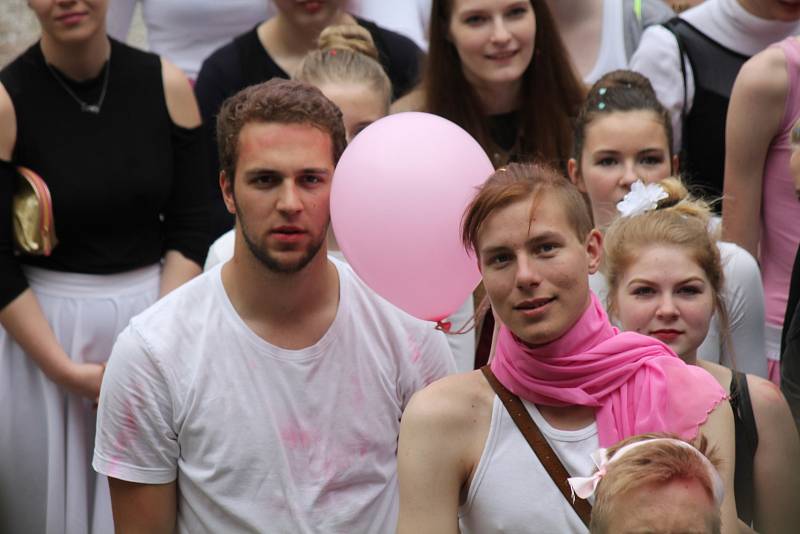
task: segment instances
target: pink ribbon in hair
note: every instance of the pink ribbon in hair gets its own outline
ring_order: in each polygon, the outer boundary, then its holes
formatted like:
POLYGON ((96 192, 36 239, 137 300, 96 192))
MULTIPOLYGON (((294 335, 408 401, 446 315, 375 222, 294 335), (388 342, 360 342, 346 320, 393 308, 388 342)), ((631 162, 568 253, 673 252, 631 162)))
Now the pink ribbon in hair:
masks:
POLYGON ((640 446, 660 442, 670 442, 690 450, 699 456, 708 473, 712 483, 714 497, 717 507, 721 505, 724 495, 724 485, 720 475, 709 459, 693 446, 685 441, 671 438, 654 438, 631 443, 619 449, 612 458, 608 458, 606 447, 599 449, 590 455, 598 470, 588 477, 571 477, 567 479, 572 491, 574 501, 575 495, 586 500, 594 494, 599 483, 606 474, 608 465, 618 460, 628 452, 640 446))

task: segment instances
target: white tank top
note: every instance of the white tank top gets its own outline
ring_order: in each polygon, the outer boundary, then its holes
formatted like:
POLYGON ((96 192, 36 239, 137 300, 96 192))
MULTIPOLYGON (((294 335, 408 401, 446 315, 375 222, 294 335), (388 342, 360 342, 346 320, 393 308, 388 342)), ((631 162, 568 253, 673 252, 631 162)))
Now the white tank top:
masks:
MULTIPOLYGON (((552 480, 509 415, 499 398, 495 395, 493 403, 490 430, 464 505, 459 508, 459 523, 461 533, 525 532, 529 534, 575 533, 586 534, 588 530, 552 480)), ((548 424, 533 404, 523 400, 525 407, 571 476, 589 476, 595 468, 590 456, 599 446, 596 422, 575 432, 556 429, 548 424)))
POLYGON ((603 6, 601 40, 596 62, 591 72, 583 80, 588 85, 593 84, 603 75, 614 70, 627 68, 628 62, 626 54, 623 4, 623 0, 603 0, 603 6))

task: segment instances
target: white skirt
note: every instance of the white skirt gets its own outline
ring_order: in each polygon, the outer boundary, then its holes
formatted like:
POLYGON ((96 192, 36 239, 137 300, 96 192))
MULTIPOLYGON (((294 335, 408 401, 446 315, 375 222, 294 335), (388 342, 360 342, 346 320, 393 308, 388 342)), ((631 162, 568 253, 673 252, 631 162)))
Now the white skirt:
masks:
MULTIPOLYGON (((91 469, 91 461, 94 442, 96 414, 90 399, 68 393, 51 381, 0 326, 0 533, 101 534, 114 532, 107 481, 91 469)), ((26 266, 25 274, 60 344, 73 361, 99 363, 107 361, 117 335, 126 327, 130 319, 156 301, 158 294, 160 271, 158 264, 116 275, 93 275, 57 272, 26 266)))

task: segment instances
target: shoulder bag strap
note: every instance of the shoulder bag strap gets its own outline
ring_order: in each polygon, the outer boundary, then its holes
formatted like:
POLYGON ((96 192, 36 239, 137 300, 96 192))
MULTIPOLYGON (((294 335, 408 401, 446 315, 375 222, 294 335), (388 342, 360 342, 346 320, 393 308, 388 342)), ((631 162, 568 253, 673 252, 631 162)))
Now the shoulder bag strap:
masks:
POLYGON ((588 501, 581 499, 574 499, 568 482, 569 474, 531 417, 521 400, 498 381, 487 364, 480 369, 489 383, 502 402, 514 422, 560 491, 573 508, 582 521, 588 528, 591 517, 591 506, 588 501))

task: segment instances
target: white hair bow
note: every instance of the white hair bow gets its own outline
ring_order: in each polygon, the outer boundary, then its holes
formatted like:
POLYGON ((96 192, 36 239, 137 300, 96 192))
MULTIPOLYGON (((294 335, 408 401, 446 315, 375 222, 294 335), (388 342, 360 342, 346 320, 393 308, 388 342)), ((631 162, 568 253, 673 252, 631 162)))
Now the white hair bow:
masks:
POLYGON ((656 208, 659 201, 668 197, 668 193, 657 183, 649 184, 645 185, 640 178, 631 185, 631 189, 617 205, 617 209, 623 217, 627 217, 641 214, 656 208))

